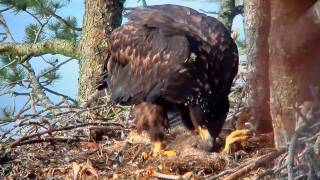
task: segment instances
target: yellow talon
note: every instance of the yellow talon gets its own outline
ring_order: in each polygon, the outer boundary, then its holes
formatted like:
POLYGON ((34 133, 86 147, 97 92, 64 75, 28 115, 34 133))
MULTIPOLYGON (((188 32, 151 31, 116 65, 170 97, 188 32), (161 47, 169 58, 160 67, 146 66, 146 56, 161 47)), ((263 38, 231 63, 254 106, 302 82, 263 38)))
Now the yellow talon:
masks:
POLYGON ((208 129, 204 127, 198 126, 198 131, 201 138, 203 142, 203 149, 208 152, 210 152, 215 151, 217 147, 216 144, 215 138, 209 133, 208 129))
POLYGON ((141 155, 143 160, 147 160, 149 158, 149 154, 145 152, 144 153, 143 151, 141 155))
POLYGON ((234 131, 228 136, 227 136, 225 144, 225 148, 224 148, 223 152, 227 153, 231 153, 231 145, 236 142, 237 142, 242 146, 240 147, 244 147, 246 146, 246 142, 248 139, 250 134, 250 130, 246 129, 241 129, 243 130, 238 130, 234 131))
POLYGON ((164 150, 164 146, 162 142, 161 141, 157 141, 154 143, 153 156, 154 157, 156 157, 160 155, 175 156, 176 156, 176 152, 172 150, 164 150))
POLYGON ((166 150, 162 152, 164 153, 162 154, 169 156, 176 156, 176 152, 172 150, 166 150))
POLYGON ((211 136, 207 128, 204 128, 200 126, 198 126, 198 128, 199 134, 202 140, 206 141, 212 138, 211 137, 211 136))
POLYGON ((154 157, 159 155, 160 154, 162 149, 163 149, 163 145, 162 142, 158 141, 157 141, 154 143, 153 154, 154 157))

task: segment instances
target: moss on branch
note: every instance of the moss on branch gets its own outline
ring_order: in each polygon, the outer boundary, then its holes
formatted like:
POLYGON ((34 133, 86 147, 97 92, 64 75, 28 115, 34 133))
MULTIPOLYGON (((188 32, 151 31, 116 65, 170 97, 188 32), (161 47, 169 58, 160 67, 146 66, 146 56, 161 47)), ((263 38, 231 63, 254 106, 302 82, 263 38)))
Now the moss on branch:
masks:
POLYGON ((46 54, 59 54, 77 59, 79 59, 80 55, 78 51, 77 43, 66 40, 53 39, 53 40, 36 43, 35 44, 29 43, 0 43, 0 53, 1 55, 22 56, 40 56, 46 54))

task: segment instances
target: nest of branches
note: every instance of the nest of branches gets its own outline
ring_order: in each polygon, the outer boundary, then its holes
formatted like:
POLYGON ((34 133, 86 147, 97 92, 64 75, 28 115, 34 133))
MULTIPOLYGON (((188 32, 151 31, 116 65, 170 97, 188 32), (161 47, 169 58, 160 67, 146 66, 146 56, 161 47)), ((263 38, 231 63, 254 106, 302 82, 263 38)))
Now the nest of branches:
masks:
MULTIPOLYGON (((184 151, 189 152, 184 155, 173 158, 154 158, 150 156, 142 156, 143 152, 150 152, 152 147, 148 140, 141 141, 127 140, 136 136, 139 140, 144 139, 135 133, 129 108, 117 107, 107 104, 92 106, 99 94, 94 94, 88 101, 79 107, 62 98, 61 102, 39 110, 35 107, 35 103, 31 103, 29 108, 26 105, 26 109, 34 109, 27 114, 23 106, 22 111, 13 116, 7 117, 7 123, 1 125, 6 126, 5 130, 1 134, 0 177, 5 178, 23 179, 28 178, 39 178, 76 179, 99 178, 103 177, 108 178, 122 179, 131 178, 146 178, 155 177, 167 179, 172 179, 207 178, 218 173, 226 168, 230 168, 243 159, 234 160, 216 153, 210 154, 206 154, 192 147, 186 147, 184 151), (103 112, 103 116, 95 112, 103 112)), ((242 83, 234 89, 232 96, 234 100, 233 107, 228 117, 228 121, 234 121, 238 116, 242 109, 243 101, 242 83)), ((185 145, 175 142, 170 143, 176 144, 179 151, 185 145)), ((176 134, 169 135, 168 139, 174 139, 176 134)), ((103 102, 108 102, 107 98, 101 97, 103 102)), ((248 158, 254 158, 254 155, 242 156, 248 158)), ((190 141, 197 141, 197 139, 190 139, 190 141)), ((239 76, 239 79, 244 78, 239 76)))
MULTIPOLYGON (((36 178, 75 179, 148 179, 152 178, 169 179, 237 179, 247 177, 251 179, 271 178, 276 179, 320 179, 320 163, 320 105, 314 93, 314 101, 306 102, 300 106, 294 107, 298 121, 296 130, 287 146, 280 149, 268 148, 264 145, 254 146, 230 155, 218 153, 206 153, 193 146, 193 142, 199 142, 199 137, 183 136, 183 130, 178 128, 170 133, 167 138, 172 148, 181 153, 174 157, 153 157, 148 154, 153 146, 145 136, 136 134, 130 114, 130 109, 125 109, 107 104, 88 107, 97 94, 95 94, 87 103, 79 107, 69 104, 64 101, 55 106, 51 106, 30 114, 25 113, 10 117, 12 122, 1 135, 0 154, 0 177, 17 179, 36 178), (100 115, 95 111, 104 109, 104 116, 100 115)), ((242 82, 235 86, 231 95, 232 107, 227 119, 227 123, 231 129, 235 129, 235 122, 245 110, 246 92, 245 79, 243 75, 236 80, 242 82)))
POLYGON ((297 125, 295 133, 292 136, 291 140, 276 164, 273 168, 269 169, 265 172, 259 176, 259 178, 266 177, 271 177, 275 179, 320 179, 320 105, 316 95, 314 95, 314 101, 309 101, 305 102, 299 107, 294 107, 297 114, 297 125))
MULTIPOLYGON (((0 147, 0 177, 10 177, 16 179, 20 179, 38 177, 51 177, 48 171, 60 167, 62 168, 65 163, 72 162, 76 159, 81 160, 82 156, 78 157, 79 153, 82 155, 90 155, 90 152, 87 152, 88 148, 81 148, 84 146, 97 146, 94 142, 104 135, 118 139, 124 139, 125 128, 128 117, 128 111, 121 107, 114 107, 109 104, 98 105, 91 107, 87 107, 83 106, 79 107, 68 104, 62 102, 55 106, 51 106, 43 109, 35 113, 12 116, 10 118, 12 123, 6 126, 0 137, 1 142, 0 147), (106 115, 103 117, 95 112, 98 110, 106 115), (102 134, 97 132, 107 132, 102 134)), ((112 143, 112 140, 105 143, 112 143)))

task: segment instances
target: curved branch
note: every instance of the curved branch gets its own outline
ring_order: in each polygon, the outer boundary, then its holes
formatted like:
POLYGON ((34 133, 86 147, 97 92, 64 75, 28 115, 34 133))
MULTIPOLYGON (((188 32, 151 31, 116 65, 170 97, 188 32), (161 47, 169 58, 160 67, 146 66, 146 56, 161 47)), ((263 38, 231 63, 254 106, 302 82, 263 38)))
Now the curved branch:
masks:
POLYGON ((1 43, 0 46, 0 53, 1 55, 22 56, 28 55, 29 56, 40 56, 46 54, 59 54, 63 55, 77 59, 79 59, 80 55, 79 55, 77 46, 75 42, 72 42, 67 40, 63 40, 53 39, 53 40, 36 43, 35 44, 31 43, 1 43))
POLYGON ((51 15, 59 21, 64 24, 68 27, 74 30, 78 31, 82 31, 82 28, 74 27, 70 24, 64 19, 60 16, 51 11, 48 10, 48 11, 50 14, 51 15))
POLYGON ((68 96, 57 92, 45 87, 42 88, 47 91, 48 91, 48 92, 57 96, 60 96, 66 99, 71 101, 75 104, 77 104, 77 101, 74 99, 68 96))
POLYGON ((49 73, 53 71, 58 69, 59 68, 63 65, 71 61, 72 60, 74 59, 72 58, 70 58, 66 60, 59 64, 54 66, 48 70, 39 75, 38 75, 37 79, 39 79, 49 73))
POLYGON ((78 31, 82 31, 82 28, 80 28, 74 27, 70 24, 64 19, 60 16, 55 13, 56 10, 53 11, 47 7, 45 7, 43 3, 39 1, 37 1, 37 2, 43 10, 44 10, 59 21, 68 27, 74 30, 78 31))
POLYGON ((15 6, 9 6, 5 8, 0 10, 0 13, 2 13, 9 10, 13 8, 15 6))

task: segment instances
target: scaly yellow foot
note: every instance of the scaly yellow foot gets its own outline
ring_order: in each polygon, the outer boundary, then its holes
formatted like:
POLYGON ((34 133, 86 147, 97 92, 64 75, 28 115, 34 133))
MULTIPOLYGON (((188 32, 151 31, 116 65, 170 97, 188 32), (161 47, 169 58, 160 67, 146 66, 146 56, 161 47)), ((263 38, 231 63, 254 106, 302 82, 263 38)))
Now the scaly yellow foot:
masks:
POLYGON ((161 155, 172 156, 176 156, 176 152, 172 150, 164 150, 164 145, 161 141, 157 141, 154 143, 153 154, 152 153, 153 157, 156 157, 161 155))
POLYGON ((215 148, 215 140, 210 134, 207 128, 199 126, 198 127, 198 131, 200 136, 203 141, 204 145, 203 147, 206 151, 210 152, 214 150, 215 148))
POLYGON ((236 130, 232 132, 229 136, 227 136, 225 144, 225 147, 223 151, 225 153, 231 153, 231 145, 236 142, 240 144, 241 147, 245 147, 246 146, 246 142, 248 139, 250 135, 250 130, 246 129, 241 129, 243 130, 236 130))
POLYGON ((206 128, 199 126, 198 127, 199 134, 202 140, 206 141, 212 138, 211 137, 211 136, 207 128, 206 128))
POLYGON ((176 151, 172 150, 165 150, 161 152, 163 155, 170 156, 176 156, 177 152, 176 154, 176 151))

